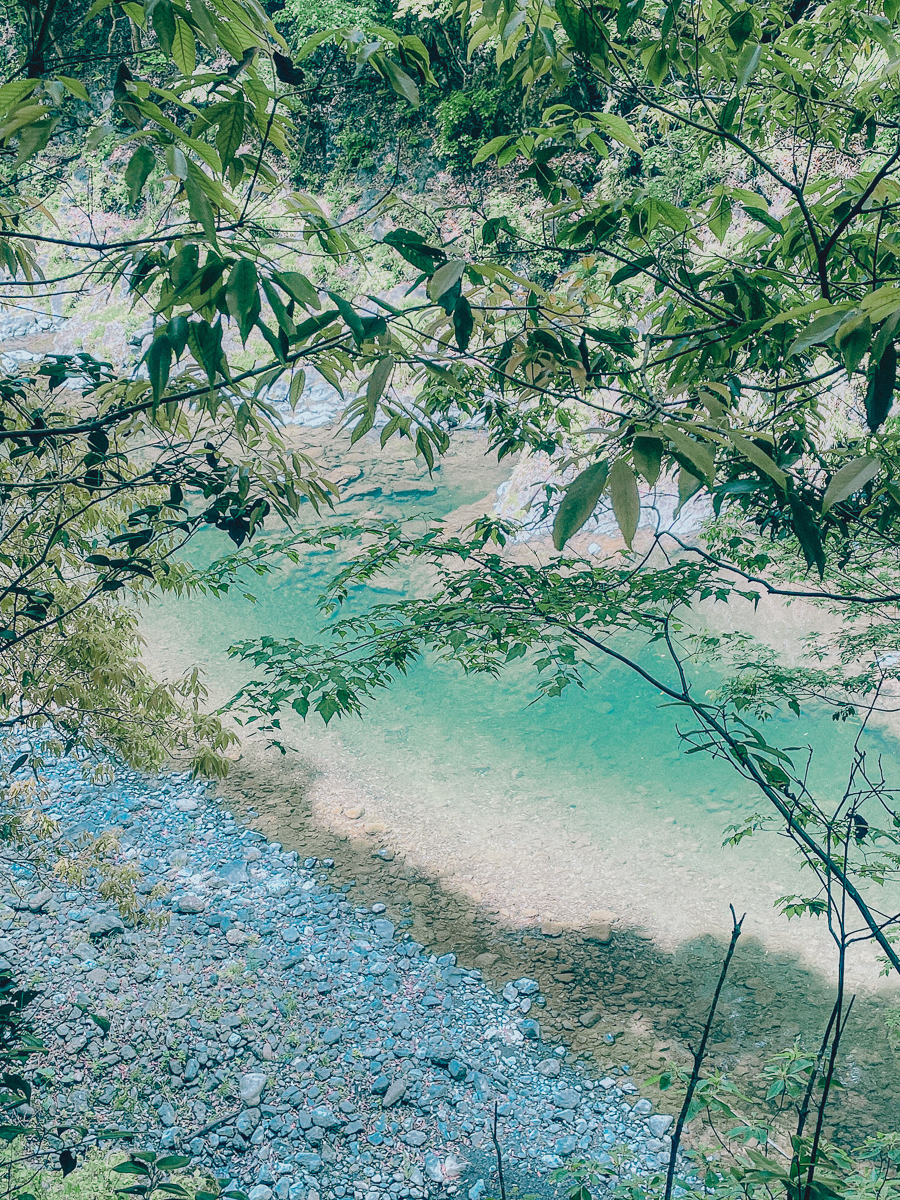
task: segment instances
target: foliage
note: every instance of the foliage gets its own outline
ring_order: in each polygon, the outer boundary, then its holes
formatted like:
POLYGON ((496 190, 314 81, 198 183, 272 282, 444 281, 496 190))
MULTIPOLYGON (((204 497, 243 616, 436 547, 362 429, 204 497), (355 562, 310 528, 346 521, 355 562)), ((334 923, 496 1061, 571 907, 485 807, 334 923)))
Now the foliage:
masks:
MULTIPOLYGON (((236 545, 254 537, 268 518, 291 524, 304 504, 330 504, 335 490, 309 459, 286 442, 271 403, 274 387, 295 404, 303 391, 305 361, 333 381, 372 357, 388 334, 385 318, 361 316, 335 291, 322 296, 286 244, 308 243, 327 259, 344 263, 357 252, 353 238, 310 197, 282 186, 277 173, 306 93, 302 62, 324 39, 311 38, 292 60, 271 22, 252 0, 222 0, 221 4, 136 3, 116 17, 102 0, 76 19, 65 5, 48 0, 39 10, 26 5, 5 48, 6 77, 0 88, 5 153, 0 198, 0 251, 6 303, 40 305, 59 289, 122 288, 149 323, 138 367, 101 362, 86 354, 57 354, 0 381, 0 643, 4 669, 0 721, 4 727, 54 728, 67 746, 106 746, 136 765, 155 766, 175 748, 193 748, 195 769, 222 774, 230 735, 202 711, 204 688, 195 673, 163 687, 142 668, 134 605, 160 588, 182 588, 178 553, 201 528, 219 529, 236 545), (129 204, 144 214, 131 231, 96 226, 68 229, 55 220, 73 165, 86 163, 102 144, 107 160, 117 161, 129 204), (105 81, 99 78, 95 59, 82 71, 81 48, 106 30, 105 81)), ((384 31, 363 46, 349 29, 328 34, 332 52, 379 76, 410 104, 419 102, 415 82, 393 53, 429 72, 419 40, 384 31)))
POLYGON ((497 134, 515 114, 509 111, 511 98, 509 89, 501 85, 490 86, 480 83, 467 90, 454 90, 438 103, 436 111, 439 130, 438 147, 452 170, 459 173, 466 173, 471 170, 472 159, 482 144, 497 134))
POLYGON ((486 520, 462 538, 396 527, 343 531, 372 538, 335 582, 326 604, 408 557, 429 563, 432 591, 336 623, 336 646, 310 647, 277 636, 234 648, 262 672, 237 702, 272 721, 283 706, 325 717, 356 711, 425 650, 490 674, 517 658, 531 657, 544 695, 581 685, 597 656, 626 664, 693 719, 685 734, 690 750, 724 758, 757 789, 766 812, 733 833, 736 841, 770 820, 789 835, 819 882, 814 894, 783 898, 788 913, 827 913, 837 944, 869 936, 896 970, 893 916, 869 908, 858 883, 894 878, 900 861, 889 787, 858 739, 844 796, 822 798, 809 792, 807 764, 769 742, 748 718, 826 698, 840 717, 881 711, 895 676, 897 569, 897 423, 890 420, 900 306, 893 280, 900 152, 895 145, 894 19, 847 0, 813 10, 805 6, 725 9, 702 0, 687 5, 540 3, 513 9, 492 1, 459 6, 472 51, 491 49, 499 75, 525 92, 539 84, 607 99, 587 109, 550 96, 538 125, 496 136, 475 157, 518 169, 541 198, 544 240, 523 238, 510 218, 480 220, 478 239, 448 243, 401 226, 384 237, 424 283, 430 307, 410 306, 392 327, 391 351, 375 364, 365 393, 348 409, 354 439, 386 420, 381 437, 412 436, 429 462, 460 413, 481 418, 499 455, 532 448, 559 454, 562 468, 579 468, 555 514, 554 546, 560 552, 601 502, 610 504, 629 551, 645 518, 641 490, 676 485, 680 504, 699 491, 717 518, 704 543, 688 543, 656 518, 635 555, 590 562, 571 556, 524 562, 503 549, 513 530, 486 520), (737 638, 696 633, 686 615, 702 599, 752 601, 769 594, 829 605, 842 626, 836 642, 819 641, 818 655, 837 654, 845 670, 788 670, 737 638), (647 188, 579 190, 565 169, 577 151, 605 162, 675 128, 729 171, 711 196, 683 196, 679 207, 647 188), (703 656, 733 661, 735 674, 716 697, 696 696, 689 666, 703 656), (424 389, 415 405, 399 403, 388 385, 402 362, 441 386, 424 389), (529 257, 551 250, 562 268, 548 288, 528 276, 529 257), (670 669, 649 671, 635 647, 662 646, 670 669), (844 902, 857 914, 860 931, 847 925, 844 902), (514 272, 506 264, 514 254, 527 266, 514 272))

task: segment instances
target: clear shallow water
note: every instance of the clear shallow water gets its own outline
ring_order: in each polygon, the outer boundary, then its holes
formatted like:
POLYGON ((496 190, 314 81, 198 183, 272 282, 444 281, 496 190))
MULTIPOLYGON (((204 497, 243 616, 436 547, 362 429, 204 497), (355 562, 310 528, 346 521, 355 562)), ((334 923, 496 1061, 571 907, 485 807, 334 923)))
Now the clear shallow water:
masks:
MULTIPOLYGON (((519 664, 497 677, 465 675, 452 664, 421 662, 371 704, 363 719, 344 720, 339 735, 349 745, 383 760, 388 770, 407 774, 421 786, 495 792, 529 808, 577 812, 587 828, 604 819, 604 797, 612 794, 641 821, 673 824, 721 843, 722 829, 754 812, 760 800, 729 766, 701 754, 687 755, 676 726, 690 727, 689 713, 666 706, 647 684, 620 665, 600 659, 596 673, 586 673, 586 690, 572 687, 560 698, 534 700, 535 672, 519 664)), ((289 564, 268 579, 247 581, 257 603, 244 600, 238 588, 224 600, 195 600, 171 610, 205 660, 219 660, 230 642, 274 633, 325 643, 327 623, 315 603, 337 566, 336 554, 316 549, 307 552, 300 567, 289 564)), ((857 725, 834 723, 826 712, 776 718, 766 725, 765 735, 774 745, 812 747, 810 782, 814 793, 830 798, 843 793, 857 725)), ((381 514, 443 516, 481 499, 506 473, 488 462, 462 479, 451 469, 435 476, 432 496, 399 494, 382 480, 379 496, 363 501, 381 514)), ((366 604, 399 598, 413 585, 401 571, 352 596, 345 611, 360 611, 366 604)), ((890 767, 897 757, 894 739, 874 731, 866 735, 866 746, 890 767)), ((643 662, 664 679, 673 675, 660 652, 643 653, 643 662)), ((715 673, 707 667, 693 672, 698 695, 715 684, 715 673)), ((337 516, 357 514, 363 502, 341 504, 337 516)), ((209 543, 194 548, 196 561, 205 560, 213 545, 209 543)), ((246 679, 248 669, 236 663, 229 673, 246 679)), ((805 749, 794 754, 798 764, 805 760, 805 749)))
MULTIPOLYGON (((312 721, 287 740, 324 763, 340 751, 376 801, 374 815, 386 821, 391 843, 452 889, 494 906, 510 929, 552 921, 584 926, 592 910, 613 911, 621 928, 650 931, 652 942, 622 940, 616 967, 641 988, 626 1009, 649 1003, 670 1016, 654 1016, 655 1030, 683 1036, 690 1002, 704 1004, 719 952, 716 943, 729 929, 728 903, 747 913, 745 984, 737 981, 721 1055, 756 1053, 788 1043, 796 1031, 818 1028, 831 1000, 827 966, 833 957, 821 923, 786 922, 772 911, 777 895, 802 890, 788 843, 770 834, 734 849, 722 849, 723 829, 756 809, 757 799, 727 766, 702 755, 685 756, 675 726, 682 714, 660 706, 650 689, 626 669, 604 661, 583 690, 532 704, 534 675, 521 664, 497 678, 465 676, 452 665, 425 662, 374 702, 363 719, 333 723, 328 731, 312 721)), ((331 552, 311 551, 300 564, 249 584, 255 605, 240 595, 161 606, 147 623, 151 642, 165 639, 178 667, 204 662, 220 693, 238 687, 248 669, 225 659, 228 644, 267 633, 324 641, 315 601, 337 563, 331 552)), ((359 498, 342 505, 339 515, 428 513, 439 517, 484 499, 508 472, 478 458, 472 438, 462 454, 416 492, 406 486, 409 468, 364 466, 359 498)), ((774 744, 813 746, 812 787, 824 796, 842 794, 855 728, 814 713, 772 721, 766 735, 774 744)), ((857 1010, 847 1077, 880 1101, 865 1108, 874 1121, 890 1111, 895 1061, 884 1041, 883 1002, 857 1010)), ((576 982, 557 985, 557 1002, 575 1015, 590 1005, 610 953, 582 944, 567 949, 576 982)), ((434 926, 419 935, 474 954, 485 947, 485 931, 435 893, 434 926)), ((399 575, 351 600, 354 606, 401 595, 413 582, 399 575)), ((894 741, 875 732, 867 740, 890 770, 897 757, 894 741)), ((500 959, 520 974, 541 970, 517 942, 514 958, 500 959)), ((710 671, 697 690, 715 682, 710 671)), ((212 549, 200 544, 198 558, 212 549)))

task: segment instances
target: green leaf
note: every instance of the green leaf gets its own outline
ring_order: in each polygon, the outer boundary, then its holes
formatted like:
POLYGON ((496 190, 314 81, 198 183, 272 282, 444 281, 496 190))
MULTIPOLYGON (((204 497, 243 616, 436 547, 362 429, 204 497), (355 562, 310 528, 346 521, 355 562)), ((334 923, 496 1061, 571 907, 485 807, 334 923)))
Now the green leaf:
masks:
POLYGON ((738 451, 758 468, 775 481, 782 490, 786 490, 787 482, 787 476, 775 463, 770 456, 750 439, 734 431, 729 431, 728 435, 738 451))
POLYGON ((874 432, 883 424, 891 408, 896 381, 897 357, 895 342, 891 341, 886 346, 879 361, 870 371, 870 381, 865 400, 865 407, 869 429, 874 432))
POLYGON ((555 548, 561 550, 569 538, 581 528, 593 513, 606 485, 609 475, 609 466, 604 460, 593 464, 578 475, 568 487, 555 517, 552 534, 555 548))
POLYGON ((834 334, 847 316, 848 306, 844 305, 832 309, 818 317, 794 340, 787 352, 789 357, 798 354, 808 351, 813 345, 827 342, 834 334))
POLYGON ((638 18, 644 5, 644 0, 620 0, 616 18, 617 30, 620 36, 624 36, 638 18))
POLYGON ((19 131, 17 155, 12 168, 16 169, 45 148, 58 121, 58 117, 35 122, 24 127, 19 131))
POLYGON ((821 579, 824 573, 825 557, 820 534, 813 515, 809 508, 796 496, 789 496, 794 528, 808 567, 816 566, 821 579))
POLYGON ((351 332, 358 346, 366 340, 366 330, 357 312, 347 300, 332 291, 328 291, 328 295, 334 303, 340 315, 351 332))
POLYGON ((606 132, 611 139, 631 149, 636 153, 643 154, 643 149, 632 129, 624 119, 613 114, 602 112, 593 114, 594 123, 606 132))
POLYGON ((828 484, 822 503, 823 514, 859 490, 877 474, 881 467, 881 460, 875 456, 864 456, 847 463, 835 472, 828 484))
POLYGON ((378 60, 377 65, 375 61, 376 55, 372 59, 373 65, 380 67, 383 74, 394 91, 409 102, 414 107, 419 107, 420 99, 418 89, 413 79, 386 55, 377 56, 378 60))
POLYGON ((715 465, 713 454, 709 446, 695 441, 689 437, 681 430, 668 424, 664 429, 665 434, 678 452, 698 469, 695 473, 703 477, 708 483, 712 485, 714 475, 715 465))
POLYGON ((647 255, 639 258, 621 267, 614 273, 610 279, 610 285, 614 287, 640 274, 648 268, 656 264, 656 258, 652 255, 647 255))
POLYGON ((258 276, 255 264, 249 258, 240 258, 232 269, 227 282, 225 292, 226 305, 231 316, 237 321, 242 339, 245 343, 260 311, 258 276))
POLYGON ((647 59, 646 66, 647 73, 652 83, 657 86, 661 85, 665 80, 668 74, 668 57, 665 43, 659 42, 647 59))
POLYGON ((640 515, 640 498, 636 479, 626 459, 618 459, 613 464, 609 472, 609 487, 613 510, 618 525, 627 546, 631 549, 634 536, 638 527, 640 515))
POLYGON ((442 249, 426 243, 420 234, 415 231, 401 227, 391 231, 383 237, 383 242, 397 250, 403 258, 418 270, 430 274, 436 266, 446 260, 446 255, 442 249))
POLYGON ((461 278, 465 265, 464 261, 457 259, 451 259, 437 269, 428 284, 427 289, 427 294, 432 301, 436 302, 456 284, 461 278))
POLYGON ((222 162, 223 170, 231 162, 240 147, 243 137, 245 117, 245 107, 243 99, 236 99, 226 105, 219 120, 216 136, 216 146, 222 162))
POLYGON ((676 515, 680 512, 685 503, 702 487, 702 480, 698 478, 687 470, 683 468, 679 471, 678 480, 678 494, 679 500, 676 515))
POLYGON ((754 16, 752 10, 748 8, 734 14, 729 21, 728 32, 738 49, 751 37, 754 31, 754 16))
POLYGON ((5 113, 20 104, 33 93, 40 80, 34 79, 32 80, 15 80, 0 86, 0 113, 5 113))
POLYGON ((190 1157, 175 1155, 160 1158, 156 1163, 156 1167, 160 1170, 174 1170, 183 1168, 190 1165, 191 1160, 190 1157))
POLYGON ((390 355, 386 355, 375 364, 367 384, 366 395, 367 405, 372 412, 376 408, 384 393, 394 367, 394 358, 390 355))
POLYGON ((158 403, 165 389, 168 380, 172 357, 172 349, 167 335, 164 331, 156 336, 148 349, 145 358, 151 384, 154 401, 158 403))
POLYGON ((738 90, 742 90, 750 80, 755 72, 761 58, 762 48, 758 43, 747 42, 741 50, 736 62, 736 79, 738 90))
POLYGON ((634 438, 632 449, 632 456, 635 467, 651 488, 655 484, 660 476, 663 447, 663 442, 657 437, 639 435, 634 438))
POLYGON ((453 310, 453 321, 455 336, 459 349, 464 352, 468 349, 469 344, 474 327, 474 317, 470 303, 465 296, 460 295, 453 310))
POLYGON ((134 205, 139 198, 146 182, 155 164, 155 156, 151 147, 147 145, 141 145, 132 155, 125 169, 124 178, 129 191, 129 204, 134 205))
POLYGON ((94 0, 83 19, 83 23, 86 23, 108 7, 110 7, 114 0, 94 0))
POLYGON ((714 199, 707 224, 710 230, 721 244, 724 240, 732 221, 732 208, 731 201, 723 192, 714 199))
POLYGON ((589 2, 582 5, 575 0, 555 0, 556 12, 574 48, 589 58, 596 56, 606 58, 609 42, 599 11, 589 2))
POLYGON ((513 135, 500 135, 493 138, 480 148, 472 159, 472 165, 474 166, 479 164, 491 157, 504 147, 511 139, 513 135))
POLYGON ((173 60, 186 80, 192 78, 196 67, 196 42, 192 31, 185 21, 178 19, 175 25, 175 31, 172 43, 171 53, 173 60))
POLYGON ((176 34, 176 21, 172 5, 170 0, 155 0, 151 15, 151 24, 159 40, 160 46, 167 57, 172 57, 173 45, 176 34))
POLYGON ((273 273, 273 280, 289 295, 299 303, 308 309, 318 310, 320 306, 319 296, 316 289, 306 276, 299 272, 288 271, 273 273))
POLYGON ((188 199, 189 212, 192 220, 200 224, 209 240, 216 242, 215 216, 209 199, 198 176, 203 174, 194 163, 188 163, 188 172, 184 184, 188 199))
POLYGON ((84 102, 90 102, 90 97, 83 83, 76 79, 62 75, 57 76, 57 78, 71 95, 84 102))
POLYGON ((851 373, 855 371, 870 345, 872 337, 872 324, 867 314, 856 313, 846 317, 834 334, 835 344, 842 356, 847 371, 851 373))

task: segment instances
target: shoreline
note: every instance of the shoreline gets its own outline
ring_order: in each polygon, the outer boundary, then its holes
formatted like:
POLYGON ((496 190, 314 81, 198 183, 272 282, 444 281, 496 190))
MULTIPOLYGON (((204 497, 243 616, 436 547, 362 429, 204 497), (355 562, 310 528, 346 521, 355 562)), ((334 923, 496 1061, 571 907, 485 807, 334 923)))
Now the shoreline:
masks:
MULTIPOLYGON (((112 782, 98 787, 85 781, 72 758, 48 765, 52 796, 43 811, 61 822, 65 833, 118 829, 123 860, 138 862, 168 894, 155 904, 166 923, 157 931, 127 927, 95 888, 34 878, 7 895, 3 952, 14 965, 47 978, 35 1021, 48 1053, 36 1062, 56 1075, 32 1100, 40 1117, 57 1129, 92 1114, 103 1127, 135 1132, 134 1147, 185 1151, 195 1167, 227 1174, 249 1190, 250 1200, 316 1200, 321 1195, 370 1200, 475 1191, 475 1200, 494 1186, 490 1129, 496 1102, 508 1180, 556 1196, 546 1177, 574 1157, 595 1157, 612 1165, 610 1150, 622 1146, 619 1174, 657 1171, 667 1160, 668 1114, 657 1114, 622 1068, 598 1080, 540 1028, 547 1005, 542 980, 523 977, 508 982, 501 997, 486 985, 479 969, 460 964, 453 953, 436 955, 414 938, 414 922, 389 910, 389 888, 381 902, 363 903, 351 881, 337 879, 334 863, 299 856, 254 832, 217 804, 207 786, 180 775, 149 778, 121 768, 112 782), (91 1011, 111 1022, 107 1033, 90 1019, 91 1011)), ((80 1136, 62 1134, 62 1144, 82 1147, 80 1136)))

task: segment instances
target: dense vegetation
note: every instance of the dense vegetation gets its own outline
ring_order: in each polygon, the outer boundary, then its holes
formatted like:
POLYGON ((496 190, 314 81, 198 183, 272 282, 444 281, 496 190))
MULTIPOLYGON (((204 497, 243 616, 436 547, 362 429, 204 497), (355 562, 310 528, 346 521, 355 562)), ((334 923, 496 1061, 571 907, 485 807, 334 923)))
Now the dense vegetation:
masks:
MULTIPOLYGON (((53 355, 0 379, 0 643, 3 726, 33 730, 37 767, 42 745, 110 749, 133 764, 157 766, 175 749, 191 748, 198 771, 224 772, 230 728, 206 709, 197 673, 162 688, 141 665, 134 603, 156 591, 217 593, 313 543, 354 548, 325 605, 409 559, 429 564, 430 593, 338 622, 331 644, 309 647, 281 634, 234 648, 258 673, 234 706, 274 730, 283 708, 330 717, 354 712, 425 651, 488 674, 529 658, 545 695, 583 684, 594 660, 614 657, 687 715, 687 748, 726 760, 758 793, 760 810, 733 839, 773 829, 789 836, 816 883, 781 902, 786 915, 824 916, 833 935, 840 983, 818 1055, 785 1059, 770 1097, 795 1120, 782 1160, 767 1157, 767 1115, 729 1134, 760 1146, 705 1181, 724 1194, 782 1190, 798 1198, 896 1191, 897 1138, 877 1137, 856 1156, 825 1144, 823 1130, 847 1008, 842 967, 851 944, 873 941, 889 971, 899 971, 896 916, 875 890, 898 875, 900 827, 889 782, 865 756, 864 727, 892 709, 897 667, 898 420, 892 416, 900 325, 900 49, 895 1, 769 4, 462 0, 457 5, 261 6, 253 0, 153 0, 82 7, 49 0, 5 10, 0 236, 5 304, 40 310, 57 295, 123 297, 139 334, 136 361, 111 364, 88 353, 53 355), (276 396, 298 402, 310 367, 347 394, 350 436, 408 437, 431 467, 462 417, 478 417, 497 455, 544 452, 554 460, 545 494, 554 543, 527 564, 510 551, 510 525, 487 517, 462 536, 383 523, 298 528, 306 504, 324 511, 336 493, 315 463, 289 447, 272 406, 276 396), (698 629, 690 615, 704 598, 753 601, 764 596, 802 600, 833 618, 808 662, 788 670, 749 637, 698 629), (861 726, 841 796, 815 795, 803 760, 765 738, 766 717, 817 702, 861 726), (652 490, 706 502, 709 521, 701 539, 684 539, 653 514, 652 490), (623 544, 603 559, 570 548, 601 502, 612 506, 623 544), (216 530, 236 547, 204 571, 189 570, 179 552, 200 530, 216 530), (713 657, 733 668, 716 696, 696 692, 693 665, 713 657), (635 646, 662 645, 670 669, 652 675, 635 646)), ((704 1076, 702 1045, 684 1085, 681 1127, 700 1110, 734 1123, 728 1082, 704 1076)), ((646 1186, 672 1194, 673 1174, 646 1186)))

